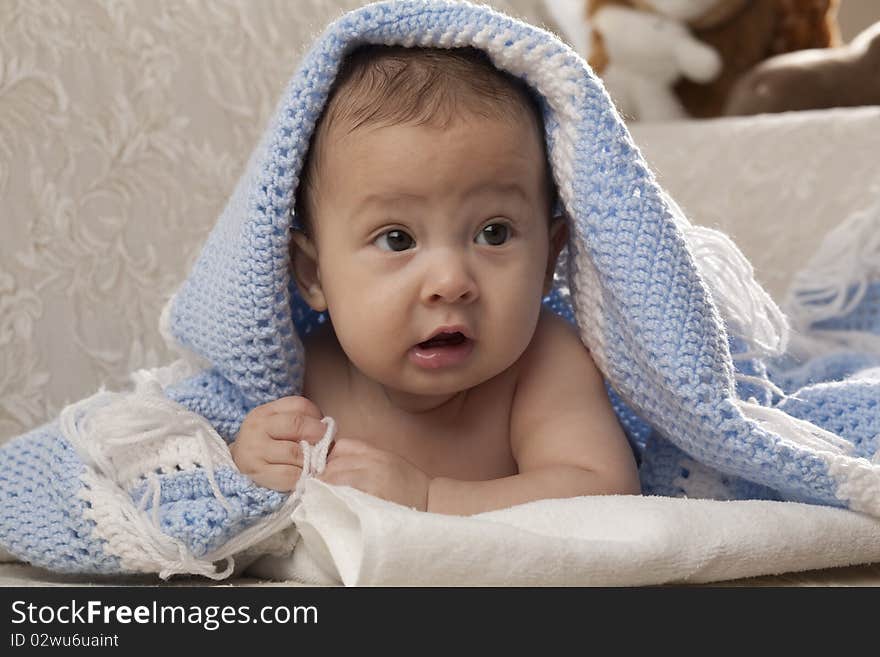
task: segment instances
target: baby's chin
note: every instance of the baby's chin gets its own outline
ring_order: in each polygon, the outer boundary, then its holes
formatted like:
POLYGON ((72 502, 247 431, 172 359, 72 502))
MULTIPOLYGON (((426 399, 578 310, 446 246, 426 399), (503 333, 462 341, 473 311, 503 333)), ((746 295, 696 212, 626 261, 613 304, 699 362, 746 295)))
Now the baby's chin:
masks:
POLYGON ((484 371, 478 372, 463 370, 456 371, 451 369, 446 371, 430 370, 419 372, 412 372, 413 376, 389 378, 385 381, 380 381, 386 388, 404 394, 423 397, 449 396, 464 392, 487 382, 502 373, 507 368, 503 368, 497 371, 484 371))

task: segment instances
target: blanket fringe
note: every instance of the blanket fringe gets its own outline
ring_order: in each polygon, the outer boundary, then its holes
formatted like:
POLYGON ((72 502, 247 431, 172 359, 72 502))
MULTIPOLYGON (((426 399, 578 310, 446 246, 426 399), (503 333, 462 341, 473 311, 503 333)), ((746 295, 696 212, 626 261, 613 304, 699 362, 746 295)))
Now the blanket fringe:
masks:
POLYGON ((228 513, 235 511, 216 483, 214 471, 217 466, 235 467, 225 442, 207 421, 164 396, 159 381, 147 371, 140 371, 135 392, 127 394, 102 391, 64 409, 60 416, 60 428, 87 466, 83 479, 85 486, 82 496, 91 506, 87 513, 96 523, 95 536, 106 541, 107 550, 119 558, 127 569, 144 572, 157 572, 162 579, 178 574, 198 574, 214 579, 224 579, 233 572, 235 555, 252 547, 290 525, 292 512, 301 498, 304 480, 323 471, 330 445, 335 438, 336 424, 332 418, 324 417, 327 429, 320 442, 313 447, 305 441, 300 442, 304 457, 303 472, 294 491, 279 509, 238 534, 203 558, 196 557, 184 543, 162 532, 159 517, 161 489, 159 473, 180 467, 187 469, 201 468, 206 474, 215 497, 228 513), (142 478, 146 481, 146 490, 137 505, 125 489, 142 478), (148 500, 152 508, 151 515, 145 511, 148 500), (223 561, 227 564, 219 571, 216 564, 223 561))
POLYGON ((745 341, 749 348, 731 356, 735 361, 778 356, 787 350, 789 338, 789 325, 787 317, 755 278, 753 266, 730 238, 720 231, 691 224, 673 198, 662 190, 661 195, 670 208, 673 219, 681 231, 694 258, 695 264, 708 287, 715 303, 730 332, 745 341))
POLYGON ((784 305, 793 324, 802 329, 806 329, 816 322, 848 314, 860 303, 871 281, 880 277, 880 201, 873 206, 854 213, 828 234, 806 266, 795 275, 786 297, 784 305))
POLYGON ((336 424, 332 417, 326 416, 321 420, 327 427, 321 440, 313 446, 305 440, 298 442, 303 454, 302 472, 294 490, 281 507, 271 514, 263 518, 256 524, 233 537, 217 550, 209 554, 206 558, 214 560, 232 559, 233 555, 237 554, 257 544, 290 525, 292 521, 291 515, 300 501, 306 480, 323 472, 330 447, 335 438, 336 424))
POLYGON ((875 354, 880 354, 880 335, 854 330, 824 330, 811 329, 807 331, 793 330, 787 354, 798 360, 806 362, 813 358, 844 352, 851 352, 875 354))
POLYGON ((767 378, 758 376, 743 374, 745 373, 737 372, 733 375, 736 381, 761 387, 773 394, 782 398, 790 397, 782 389, 767 378))
POLYGON ((783 304, 794 328, 791 352, 796 357, 807 358, 845 350, 880 354, 880 335, 856 330, 816 329, 813 325, 821 321, 843 316, 853 311, 862 301, 870 284, 880 279, 880 200, 877 203, 851 215, 828 234, 804 269, 796 273, 783 304))

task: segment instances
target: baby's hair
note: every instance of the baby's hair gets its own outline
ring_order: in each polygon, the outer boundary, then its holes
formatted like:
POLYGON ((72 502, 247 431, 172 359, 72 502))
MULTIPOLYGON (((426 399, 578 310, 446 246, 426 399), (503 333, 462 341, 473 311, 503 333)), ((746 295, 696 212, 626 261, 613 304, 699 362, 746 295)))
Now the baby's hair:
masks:
POLYGON ((325 108, 313 132, 300 177, 294 208, 294 217, 300 229, 310 235, 316 174, 324 140, 331 129, 345 129, 348 133, 367 125, 387 125, 410 124, 446 128, 459 116, 476 116, 487 119, 533 121, 544 152, 549 211, 556 205, 556 192, 546 155, 543 118, 539 100, 525 82, 495 67, 483 51, 470 47, 450 49, 373 45, 365 45, 357 48, 346 57, 330 90, 325 108))

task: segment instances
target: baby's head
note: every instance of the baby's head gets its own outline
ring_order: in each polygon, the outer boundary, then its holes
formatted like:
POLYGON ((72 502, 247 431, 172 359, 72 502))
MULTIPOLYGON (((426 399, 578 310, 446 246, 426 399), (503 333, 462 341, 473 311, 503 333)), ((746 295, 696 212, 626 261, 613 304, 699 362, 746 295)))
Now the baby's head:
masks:
POLYGON ((482 52, 469 48, 449 50, 364 46, 346 58, 312 138, 297 194, 295 216, 301 229, 294 231, 291 246, 292 270, 301 295, 314 310, 328 312, 339 343, 353 365, 368 377, 394 390, 419 395, 443 395, 473 387, 504 371, 522 355, 534 335, 542 299, 551 286, 555 261, 568 233, 563 218, 551 216, 556 196, 547 160, 539 105, 524 83, 494 68, 482 52), (445 345, 423 344, 443 329, 454 334, 445 345))

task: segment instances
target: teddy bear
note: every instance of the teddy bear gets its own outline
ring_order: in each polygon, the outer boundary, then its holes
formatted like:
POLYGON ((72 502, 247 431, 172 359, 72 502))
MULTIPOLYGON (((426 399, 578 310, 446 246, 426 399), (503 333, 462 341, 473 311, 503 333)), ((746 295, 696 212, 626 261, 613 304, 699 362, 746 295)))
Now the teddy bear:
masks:
POLYGON ((707 84, 699 84, 686 79, 679 80, 674 91, 689 115, 698 118, 710 118, 722 115, 732 88, 740 78, 762 62, 777 55, 807 49, 819 49, 832 48, 842 43, 837 15, 840 0, 723 0, 720 4, 736 10, 690 22, 691 32, 698 39, 716 49, 723 61, 721 74, 707 84))
POLYGON ((587 18, 591 28, 589 64, 602 78, 619 111, 626 117, 641 120, 672 120, 686 117, 686 112, 671 88, 681 77, 700 83, 710 82, 720 74, 723 64, 717 51, 691 35, 686 21, 698 18, 719 0, 652 0, 650 7, 643 1, 610 0, 588 0, 587 18))
POLYGON ((594 71, 601 76, 607 89, 625 118, 640 120, 668 120, 691 117, 704 118, 720 116, 733 84, 756 64, 775 55, 808 48, 823 48, 839 44, 840 39, 836 16, 839 0, 545 0, 545 4, 569 39, 587 58, 594 71), (579 13, 582 20, 571 20, 579 13))
POLYGON ((864 105, 880 105, 880 21, 859 33, 849 44, 836 48, 812 49, 779 55, 764 61, 743 76, 734 84, 724 109, 725 116, 864 105))

